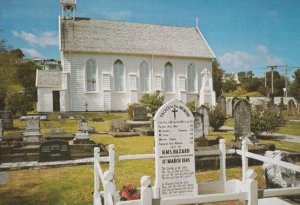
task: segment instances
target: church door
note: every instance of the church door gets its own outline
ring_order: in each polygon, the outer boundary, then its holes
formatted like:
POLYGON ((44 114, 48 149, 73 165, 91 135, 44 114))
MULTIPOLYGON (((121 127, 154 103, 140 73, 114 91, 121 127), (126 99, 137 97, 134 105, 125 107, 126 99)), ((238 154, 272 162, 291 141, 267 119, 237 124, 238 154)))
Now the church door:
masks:
POLYGON ((55 112, 60 111, 60 92, 58 91, 52 91, 53 97, 53 111, 55 112))

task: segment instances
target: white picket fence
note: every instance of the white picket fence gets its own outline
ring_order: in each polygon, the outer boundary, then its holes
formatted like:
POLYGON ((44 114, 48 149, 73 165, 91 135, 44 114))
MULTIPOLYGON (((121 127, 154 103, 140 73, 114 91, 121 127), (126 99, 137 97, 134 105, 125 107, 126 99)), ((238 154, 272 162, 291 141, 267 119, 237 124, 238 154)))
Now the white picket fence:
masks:
POLYGON ((101 157, 99 148, 94 148, 94 196, 93 194, 94 205, 102 205, 101 196, 104 200, 104 205, 111 205, 115 204, 120 205, 148 205, 157 204, 164 205, 187 204, 193 204, 237 200, 244 201, 249 205, 258 205, 258 198, 277 196, 284 196, 300 194, 300 187, 292 188, 272 189, 258 190, 255 171, 248 169, 248 158, 252 158, 258 160, 278 165, 299 172, 300 168, 299 166, 281 161, 279 161, 248 152, 248 148, 245 141, 242 144, 242 150, 226 149, 225 140, 220 140, 219 150, 205 151, 196 151, 195 156, 208 156, 219 155, 220 163, 220 177, 218 181, 214 182, 197 184, 199 192, 197 196, 187 197, 159 198, 159 187, 151 187, 151 179, 148 175, 141 178, 141 184, 140 191, 141 197, 139 200, 125 201, 118 201, 118 193, 115 186, 114 175, 115 161, 147 159, 154 159, 155 154, 127 155, 116 157, 115 158, 114 145, 109 145, 108 149, 109 155, 106 157, 101 157), (242 161, 242 181, 236 179, 232 180, 226 180, 226 154, 233 154, 235 153, 241 155, 242 161), (104 172, 99 164, 102 162, 108 162, 109 166, 108 170, 104 172), (100 183, 103 187, 103 191, 101 191, 100 183))

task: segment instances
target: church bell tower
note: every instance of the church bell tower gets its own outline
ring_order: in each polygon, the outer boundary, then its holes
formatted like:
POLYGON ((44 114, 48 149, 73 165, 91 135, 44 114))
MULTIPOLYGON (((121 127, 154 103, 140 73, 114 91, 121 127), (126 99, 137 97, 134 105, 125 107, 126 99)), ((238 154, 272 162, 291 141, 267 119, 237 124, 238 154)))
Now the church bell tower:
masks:
POLYGON ((62 8, 62 19, 69 19, 74 20, 75 18, 76 1, 77 0, 60 0, 62 8))

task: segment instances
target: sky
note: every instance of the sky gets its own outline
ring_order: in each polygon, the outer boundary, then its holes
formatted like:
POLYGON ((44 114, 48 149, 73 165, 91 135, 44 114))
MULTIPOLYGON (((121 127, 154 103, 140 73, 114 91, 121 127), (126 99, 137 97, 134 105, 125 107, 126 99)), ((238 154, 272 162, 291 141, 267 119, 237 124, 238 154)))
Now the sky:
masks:
MULTIPOLYGON (((268 66, 274 65, 281 66, 289 65, 288 73, 289 78, 300 65, 300 0, 77 0, 76 17, 87 17, 95 19, 103 19, 151 24, 157 24, 190 27, 195 27, 197 17, 199 21, 199 28, 214 52, 222 68, 227 72, 253 71, 256 76, 263 76, 268 66)), ((58 45, 58 17, 61 13, 60 0, 0 0, 0 39, 5 40, 7 45, 22 49, 27 58, 40 57, 47 59, 53 58, 59 60, 60 56, 58 45)), ((278 71, 284 75, 285 67, 278 67, 278 71)))

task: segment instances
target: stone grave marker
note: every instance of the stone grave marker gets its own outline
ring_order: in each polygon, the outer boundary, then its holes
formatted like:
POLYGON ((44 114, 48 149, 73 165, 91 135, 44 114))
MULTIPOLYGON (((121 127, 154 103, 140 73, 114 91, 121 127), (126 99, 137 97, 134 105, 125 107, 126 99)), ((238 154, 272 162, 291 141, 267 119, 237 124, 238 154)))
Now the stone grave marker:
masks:
POLYGON ((40 125, 40 117, 38 116, 28 116, 26 119, 27 122, 26 131, 23 135, 23 141, 28 142, 39 142, 41 140, 40 125))
POLYGON ((133 121, 146 121, 148 120, 147 113, 146 109, 145 109, 141 107, 133 107, 133 121))
POLYGON ((3 129, 13 129, 13 117, 11 112, 9 111, 0 111, 0 119, 4 120, 3 121, 3 129))
POLYGON ((127 120, 121 119, 112 119, 111 122, 110 131, 115 132, 129 132, 129 126, 127 122, 125 121, 127 120))
POLYGON ((226 111, 226 99, 222 94, 218 99, 218 104, 221 108, 224 113, 228 113, 226 111))
POLYGON ((287 107, 288 111, 288 115, 291 116, 293 116, 294 115, 295 105, 293 100, 292 99, 288 101, 288 106, 287 107))
POLYGON ((232 106, 231 105, 232 108, 232 116, 234 116, 234 109, 236 104, 239 100, 239 98, 236 97, 232 98, 232 102, 231 100, 232 106))
POLYGON ((247 141, 251 139, 251 106, 247 100, 243 99, 241 99, 235 104, 234 111, 234 131, 235 139, 238 140, 242 140, 246 139, 247 141))
POLYGON ((78 126, 78 130, 76 134, 75 135, 75 141, 80 142, 80 140, 88 140, 90 139, 88 131, 88 123, 84 120, 80 120, 78 126))
POLYGON ((71 158, 69 145, 67 141, 57 140, 51 140, 49 141, 44 142, 40 145, 39 152, 39 162, 57 161, 70 160, 71 158))
POLYGON ((195 110, 200 113, 202 115, 203 119, 203 129, 204 137, 208 135, 209 133, 209 125, 210 127, 209 120, 209 110, 206 106, 202 105, 200 107, 195 110))
POLYGON ((204 138, 204 130, 203 115, 198 112, 193 112, 194 120, 194 137, 195 139, 204 138))
POLYGON ((155 175, 156 173, 155 187, 159 189, 160 198, 167 197, 176 197, 193 196, 198 194, 198 186, 196 181, 195 172, 194 136, 194 118, 191 112, 183 103, 176 99, 168 102, 159 108, 155 115, 154 120, 155 142, 155 175))
POLYGON ((0 141, 4 140, 3 139, 3 121, 4 120, 0 119, 0 141))

